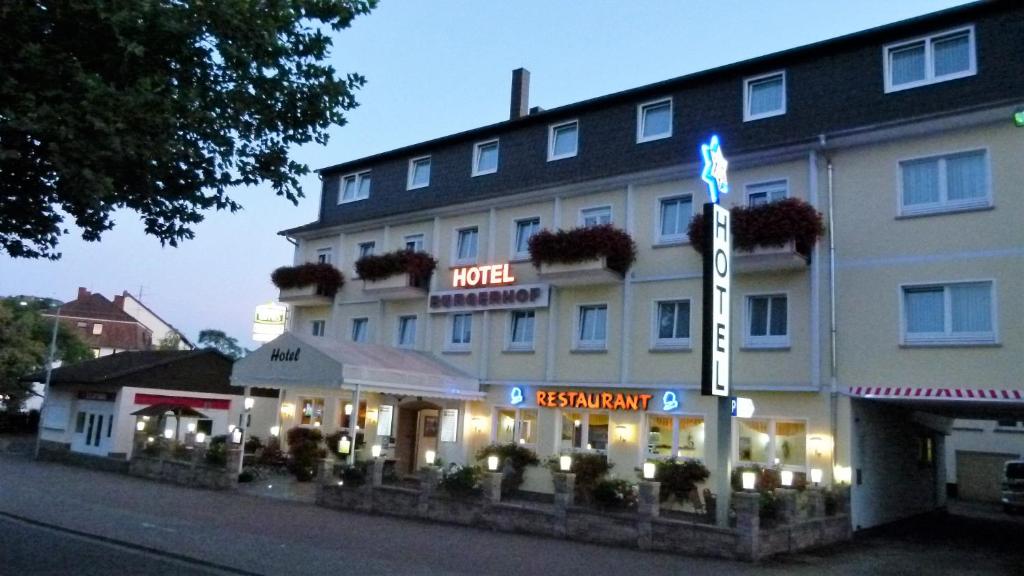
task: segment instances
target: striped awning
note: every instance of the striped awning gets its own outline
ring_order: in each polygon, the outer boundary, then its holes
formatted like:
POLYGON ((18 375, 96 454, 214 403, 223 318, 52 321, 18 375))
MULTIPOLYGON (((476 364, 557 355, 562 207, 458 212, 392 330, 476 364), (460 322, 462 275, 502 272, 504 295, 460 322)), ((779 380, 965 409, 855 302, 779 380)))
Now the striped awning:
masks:
POLYGON ((884 387, 878 386, 861 387, 849 387, 849 395, 854 397, 888 399, 952 400, 995 401, 1024 401, 1024 395, 1021 390, 1013 389, 948 388, 916 387, 884 387))

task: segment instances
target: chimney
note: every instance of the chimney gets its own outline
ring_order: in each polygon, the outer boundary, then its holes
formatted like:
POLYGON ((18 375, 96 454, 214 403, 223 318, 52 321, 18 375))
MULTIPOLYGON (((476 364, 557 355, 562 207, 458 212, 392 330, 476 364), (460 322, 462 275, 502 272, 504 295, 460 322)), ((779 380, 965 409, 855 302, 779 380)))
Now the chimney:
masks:
POLYGON ((90 293, 87 289, 83 287, 79 287, 78 290, 78 294, 77 299, 82 299, 87 298, 90 294, 90 293))
POLYGON ((529 115, 529 91, 530 75, 529 71, 524 68, 520 68, 513 71, 512 76, 511 102, 510 109, 510 121, 519 118, 529 115))
POLYGON ((113 303, 115 307, 123 310, 125 307, 125 297, 122 293, 122 295, 115 295, 113 303))

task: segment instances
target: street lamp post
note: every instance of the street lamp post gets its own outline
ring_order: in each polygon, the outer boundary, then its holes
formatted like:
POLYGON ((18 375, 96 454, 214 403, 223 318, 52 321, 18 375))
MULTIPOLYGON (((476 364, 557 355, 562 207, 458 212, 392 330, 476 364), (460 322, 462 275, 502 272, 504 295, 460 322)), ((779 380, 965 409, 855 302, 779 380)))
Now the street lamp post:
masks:
POLYGON ((61 309, 58 305, 52 329, 48 355, 42 402, 40 406, 39 422, 37 428, 37 441, 34 456, 38 460, 41 444, 41 437, 43 429, 44 419, 50 384, 54 360, 56 352, 56 343, 58 331, 61 309))

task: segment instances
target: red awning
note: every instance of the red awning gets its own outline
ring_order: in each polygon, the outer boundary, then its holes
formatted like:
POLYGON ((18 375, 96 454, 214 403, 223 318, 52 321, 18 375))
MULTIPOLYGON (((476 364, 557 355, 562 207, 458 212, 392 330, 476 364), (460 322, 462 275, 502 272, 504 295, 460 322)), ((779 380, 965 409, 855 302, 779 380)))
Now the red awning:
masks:
POLYGON ((227 399, 216 399, 181 396, 169 396, 152 394, 136 393, 134 399, 134 403, 142 405, 167 404, 186 406, 192 408, 197 408, 211 410, 228 410, 230 407, 231 400, 227 399))

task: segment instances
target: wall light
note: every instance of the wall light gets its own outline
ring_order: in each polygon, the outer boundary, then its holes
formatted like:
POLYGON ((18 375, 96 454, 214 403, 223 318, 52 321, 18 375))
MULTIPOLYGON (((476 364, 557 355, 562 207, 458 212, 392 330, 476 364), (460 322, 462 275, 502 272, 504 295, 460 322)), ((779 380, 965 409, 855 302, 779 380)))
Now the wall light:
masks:
POLYGON ((136 424, 136 430, 141 432, 145 430, 146 426, 146 422, 142 421, 138 421, 136 424))
POLYGON ((434 465, 436 458, 436 452, 433 450, 427 450, 425 453, 425 461, 427 465, 432 466, 434 465))
POLYGON ((174 438, 174 430, 169 428, 167 428, 166 430, 165 428, 163 435, 165 439, 170 439, 174 438))
POLYGON ((242 444, 243 430, 240 428, 235 428, 231 436, 231 440, 233 444, 242 444))
POLYGON ((568 455, 564 455, 559 458, 559 467, 562 472, 567 472, 571 471, 572 463, 572 456, 568 455))
POLYGON ((197 424, 195 422, 191 422, 187 424, 187 431, 190 433, 195 433, 195 432, 197 428, 197 424))
POLYGON ((255 401, 254 397, 248 396, 244 398, 244 410, 249 411, 253 408, 255 401))
POLYGON ((742 486, 744 490, 751 491, 755 490, 756 480, 757 476, 755 472, 751 471, 746 471, 741 474, 742 482, 742 486))
POLYGON ((838 465, 834 467, 833 473, 835 480, 840 483, 845 484, 850 484, 852 479, 852 468, 847 466, 842 466, 838 465))
POLYGON ((271 436, 276 437, 278 437, 280 433, 280 426, 276 425, 271 427, 269 433, 270 431, 271 436))
POLYGON ((622 425, 620 424, 615 427, 618 442, 626 442, 628 438, 628 429, 626 425, 622 425))
POLYGON ((374 444, 371 448, 371 456, 374 458, 380 458, 382 451, 382 446, 378 444, 374 444))
POLYGON ((349 417, 352 413, 353 409, 353 405, 347 402, 344 406, 344 414, 349 417))
POLYGON ((824 447, 825 443, 824 439, 820 436, 813 436, 809 438, 813 452, 816 457, 821 457, 824 447))
POLYGON ((142 420, 148 422, 150 419, 150 417, 148 416, 144 416, 143 415, 142 420))
POLYGON ((790 470, 782 470, 781 473, 781 482, 783 486, 787 487, 791 487, 793 482, 794 477, 794 473, 790 470))
POLYGON ((818 468, 813 468, 811 471, 811 479, 813 483, 817 486, 821 483, 823 475, 823 471, 818 468))
POLYGON ((290 418, 294 417, 295 413, 295 404, 291 403, 283 403, 280 408, 280 412, 283 417, 290 418))
POLYGON ((473 430, 477 433, 481 433, 483 430, 483 418, 479 416, 475 416, 471 419, 473 430))
POLYGON ((201 444, 205 443, 206 439, 206 434, 203 432, 198 432, 195 436, 195 442, 199 444, 201 444))
POLYGON ((655 478, 656 468, 656 464, 653 462, 644 462, 643 467, 643 475, 644 479, 648 480, 652 480, 655 478))
POLYGON ((351 447, 351 443, 350 439, 346 436, 342 436, 338 442, 338 452, 346 455, 350 453, 351 447))
POLYGON ((492 455, 487 458, 487 466, 488 470, 492 472, 497 471, 499 463, 499 457, 495 455, 492 455))
POLYGON ((229 424, 231 425, 228 425, 228 433, 231 434, 234 432, 237 427, 233 424, 229 424))
POLYGON ((367 422, 372 423, 377 422, 378 418, 378 410, 374 409, 371 409, 366 411, 366 418, 367 422))
POLYGON ((156 439, 152 436, 149 436, 147 439, 147 443, 153 443, 155 440, 156 439))

